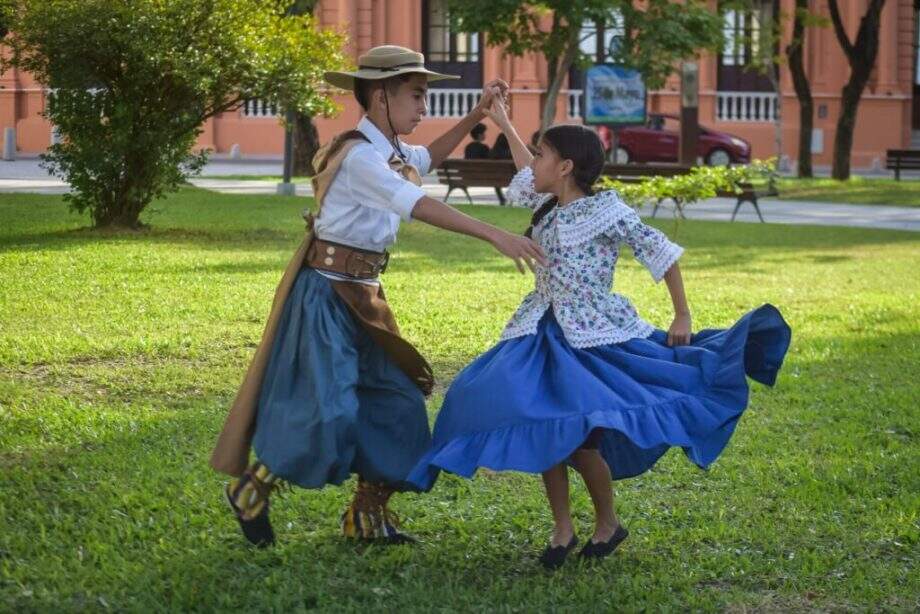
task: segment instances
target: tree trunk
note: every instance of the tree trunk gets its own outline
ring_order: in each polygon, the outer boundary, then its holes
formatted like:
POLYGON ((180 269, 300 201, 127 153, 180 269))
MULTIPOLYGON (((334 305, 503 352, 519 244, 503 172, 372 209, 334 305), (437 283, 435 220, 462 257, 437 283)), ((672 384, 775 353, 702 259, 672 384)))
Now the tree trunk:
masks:
POLYGON ((782 168, 783 152, 783 144, 782 123, 783 119, 782 110, 782 105, 783 97, 780 89, 781 85, 777 76, 775 65, 771 63, 769 67, 769 75, 772 86, 777 95, 776 108, 776 116, 774 120, 774 132, 775 146, 777 154, 777 168, 782 168))
POLYGON ((571 28, 565 50, 560 59, 548 58, 551 63, 550 72, 550 81, 547 91, 541 121, 541 132, 552 126, 556 113, 558 96, 564 81, 577 55, 580 30, 577 24, 571 28))
POLYGON ((120 228, 134 230, 140 229, 143 225, 139 222, 139 213, 131 207, 115 216, 107 225, 108 227, 115 228, 120 228))
POLYGON ((320 145, 318 132, 311 115, 296 112, 293 130, 294 147, 293 176, 313 176, 315 172, 312 161, 320 145))
POLYGON ((837 121, 833 159, 832 178, 839 180, 849 180, 851 169, 851 154, 857 113, 863 87, 868 79, 868 73, 864 79, 854 80, 857 71, 854 69, 852 78, 843 89, 841 100, 841 113, 837 121))
MULTIPOLYGON (((294 123, 292 127, 293 153, 292 170, 293 176, 313 176, 315 172, 312 162, 314 156, 320 146, 318 132, 311 115, 300 113, 294 113, 294 123)), ((317 0, 293 0, 288 10, 288 14, 295 15, 314 14, 317 5, 319 4, 317 0)))
POLYGON ((136 150, 127 153, 119 166, 120 170, 118 177, 109 190, 97 190, 97 198, 104 204, 92 211, 95 228, 136 230, 142 226, 139 219, 141 213, 152 198, 144 198, 143 187, 149 184, 148 176, 152 160, 148 158, 151 150, 136 150))
POLYGON ((827 0, 836 36, 850 65, 851 71, 850 78, 842 90, 841 103, 841 113, 837 124, 834 147, 832 175, 834 179, 843 180, 849 179, 854 130, 858 107, 862 93, 869 79, 876 60, 879 44, 880 16, 885 0, 871 0, 865 14, 861 20, 855 43, 851 43, 847 34, 840 15, 837 0, 827 0))
POLYGON ((113 195, 111 199, 107 198, 103 199, 106 204, 93 210, 92 213, 94 228, 101 229, 125 229, 136 230, 142 227, 139 217, 144 208, 146 203, 132 202, 131 196, 122 191, 113 195))
POLYGON ((138 186, 132 184, 127 186, 123 187, 121 193, 117 194, 113 208, 108 211, 107 219, 101 224, 96 223, 98 227, 106 227, 136 230, 143 226, 139 219, 141 213, 148 203, 150 199, 146 202, 135 192, 138 186))
POLYGON ((796 0, 796 8, 793 26, 793 33, 792 40, 786 49, 791 77, 799 103, 799 114, 798 177, 803 178, 813 177, 812 156, 812 141, 814 105, 809 83, 804 66, 805 24, 808 8, 808 0, 796 0))

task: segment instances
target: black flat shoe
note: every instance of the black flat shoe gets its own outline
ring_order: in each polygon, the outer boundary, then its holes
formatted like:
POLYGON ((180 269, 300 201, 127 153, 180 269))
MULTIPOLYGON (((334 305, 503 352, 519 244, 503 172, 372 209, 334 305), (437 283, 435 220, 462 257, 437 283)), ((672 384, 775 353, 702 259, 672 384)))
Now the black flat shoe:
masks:
POLYGON ((601 559, 606 557, 613 553, 616 549, 628 536, 629 532, 621 525, 616 530, 612 536, 605 542, 595 543, 590 539, 580 552, 579 556, 584 559, 601 559))
POLYGON ((253 545, 259 548, 265 548, 274 545, 275 541, 275 536, 269 518, 269 504, 266 500, 265 505, 260 513, 252 519, 248 520, 243 519, 241 512, 234 502, 228 485, 225 489, 225 496, 227 501, 240 525, 245 538, 253 545))
POLYGON ((567 556, 575 547, 578 543, 578 539, 574 534, 568 545, 564 546, 554 546, 550 545, 544 550, 539 559, 540 563, 548 570, 555 570, 562 566, 567 556))
POLYGON ((418 543, 418 539, 411 535, 394 529, 394 532, 387 536, 377 539, 378 542, 384 545, 413 545, 418 543))

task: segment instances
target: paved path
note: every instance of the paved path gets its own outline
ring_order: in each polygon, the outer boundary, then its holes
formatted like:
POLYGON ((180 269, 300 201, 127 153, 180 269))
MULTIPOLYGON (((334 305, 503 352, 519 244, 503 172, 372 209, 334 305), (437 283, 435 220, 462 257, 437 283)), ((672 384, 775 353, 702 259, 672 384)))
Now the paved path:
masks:
MULTIPOLYGON (((920 232, 920 207, 907 207, 847 204, 761 199, 761 208, 768 223, 804 225, 809 224, 894 229, 920 232)), ((263 175, 279 173, 279 162, 269 160, 264 161, 211 161, 206 170, 207 178, 196 178, 191 181, 195 186, 224 193, 239 194, 274 194, 277 182, 221 179, 220 175, 246 174, 263 175)), ((48 176, 35 160, 18 160, 14 162, 0 162, 0 192, 34 192, 60 195, 69 189, 66 183, 48 176)), ((687 207, 687 218, 714 221, 729 221, 734 204, 734 199, 715 198, 687 207)), ((498 201, 492 188, 469 188, 474 202, 495 205, 498 201)), ((434 198, 443 198, 447 189, 431 175, 425 178, 424 190, 434 198)), ((758 222, 752 207, 745 203, 737 219, 744 222, 758 222)), ((312 187, 307 183, 296 185, 298 195, 312 195, 312 187)), ((451 204, 467 203, 465 196, 455 190, 450 199, 451 204)), ((674 212, 666 205, 659 210, 659 216, 670 216, 674 212)), ((645 209, 643 215, 651 213, 645 209)))

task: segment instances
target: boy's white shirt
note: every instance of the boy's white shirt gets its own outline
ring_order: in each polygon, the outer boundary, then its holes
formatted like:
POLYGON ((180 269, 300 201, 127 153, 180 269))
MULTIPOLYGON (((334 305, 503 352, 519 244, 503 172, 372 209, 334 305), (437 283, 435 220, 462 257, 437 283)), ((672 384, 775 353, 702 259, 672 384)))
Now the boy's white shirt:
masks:
MULTIPOLYGON (((371 251, 382 252, 395 242, 401 220, 411 221, 411 213, 418 200, 427 193, 390 168, 388 161, 395 153, 393 146, 382 132, 365 116, 357 125, 357 129, 367 136, 371 143, 359 143, 349 151, 339 171, 329 187, 314 227, 315 233, 320 239, 371 251)), ((431 164, 431 157, 427 147, 406 144, 399 141, 408 164, 415 166, 420 175, 428 174, 431 164)))

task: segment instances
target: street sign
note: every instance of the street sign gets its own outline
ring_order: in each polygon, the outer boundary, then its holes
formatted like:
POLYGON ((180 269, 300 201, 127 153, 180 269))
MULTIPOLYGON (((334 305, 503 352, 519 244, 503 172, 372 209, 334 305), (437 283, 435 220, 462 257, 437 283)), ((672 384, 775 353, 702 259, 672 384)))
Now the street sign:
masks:
POLYGON ((592 125, 622 126, 644 124, 646 120, 646 88, 641 74, 636 70, 611 64, 599 64, 589 68, 585 76, 584 107, 583 116, 585 124, 592 125))

